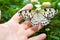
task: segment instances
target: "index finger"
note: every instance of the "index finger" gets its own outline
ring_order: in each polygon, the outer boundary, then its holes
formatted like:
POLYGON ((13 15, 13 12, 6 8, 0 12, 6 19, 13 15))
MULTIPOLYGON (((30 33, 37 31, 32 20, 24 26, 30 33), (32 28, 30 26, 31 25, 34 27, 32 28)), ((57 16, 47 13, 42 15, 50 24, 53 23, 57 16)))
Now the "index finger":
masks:
POLYGON ((19 17, 19 12, 22 10, 30 9, 29 10, 33 8, 33 5, 31 4, 27 4, 27 5, 17 12, 11 19, 12 20, 15 22, 17 22, 17 23, 21 21, 22 17, 21 14, 19 17))

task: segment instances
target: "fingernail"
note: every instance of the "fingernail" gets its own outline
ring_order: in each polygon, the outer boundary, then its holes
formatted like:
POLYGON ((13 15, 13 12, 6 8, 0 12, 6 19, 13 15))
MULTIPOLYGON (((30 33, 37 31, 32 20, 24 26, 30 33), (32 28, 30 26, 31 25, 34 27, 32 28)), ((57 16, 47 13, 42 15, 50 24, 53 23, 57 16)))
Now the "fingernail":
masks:
POLYGON ((39 35, 42 40, 46 38, 46 34, 44 33, 39 35))

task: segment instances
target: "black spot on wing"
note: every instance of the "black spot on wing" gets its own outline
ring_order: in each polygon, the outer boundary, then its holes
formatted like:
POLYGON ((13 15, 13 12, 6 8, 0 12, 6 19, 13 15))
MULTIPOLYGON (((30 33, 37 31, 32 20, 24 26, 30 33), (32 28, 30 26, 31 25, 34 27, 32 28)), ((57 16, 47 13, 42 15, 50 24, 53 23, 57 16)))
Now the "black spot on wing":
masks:
POLYGON ((55 7, 54 10, 57 10, 55 7))
POLYGON ((27 10, 25 10, 25 13, 27 13, 27 10))
POLYGON ((57 12, 58 14, 58 9, 54 8, 56 14, 57 12))
POLYGON ((22 11, 18 12, 21 13, 22 13, 22 11))
POLYGON ((50 12, 49 15, 51 14, 50 12))
POLYGON ((47 11, 46 7, 44 10, 45 11, 47 11))
POLYGON ((22 15, 22 11, 20 11, 19 14, 19 16, 22 15))
POLYGON ((51 11, 51 9, 48 10, 51 11))
POLYGON ((31 10, 28 11, 31 12, 31 10))

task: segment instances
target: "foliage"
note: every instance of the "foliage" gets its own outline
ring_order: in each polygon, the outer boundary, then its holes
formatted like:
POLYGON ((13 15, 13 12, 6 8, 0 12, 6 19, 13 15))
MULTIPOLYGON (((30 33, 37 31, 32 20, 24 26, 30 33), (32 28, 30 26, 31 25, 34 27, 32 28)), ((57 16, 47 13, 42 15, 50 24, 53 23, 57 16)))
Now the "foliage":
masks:
MULTIPOLYGON (((47 35, 47 36, 46 40, 60 40, 60 0, 39 0, 40 3, 48 1, 49 3, 50 1, 52 5, 51 6, 51 7, 56 8, 59 10, 57 15, 52 19, 51 18, 51 23, 50 24, 46 26, 42 29, 33 35, 33 36, 37 35, 41 33, 46 33, 47 35)), ((2 18, 0 22, 1 23, 3 23, 7 21, 19 10, 24 6, 29 3, 31 2, 28 0, 21 0, 23 1, 19 0, 0 0, 0 9, 2 12, 2 18)))

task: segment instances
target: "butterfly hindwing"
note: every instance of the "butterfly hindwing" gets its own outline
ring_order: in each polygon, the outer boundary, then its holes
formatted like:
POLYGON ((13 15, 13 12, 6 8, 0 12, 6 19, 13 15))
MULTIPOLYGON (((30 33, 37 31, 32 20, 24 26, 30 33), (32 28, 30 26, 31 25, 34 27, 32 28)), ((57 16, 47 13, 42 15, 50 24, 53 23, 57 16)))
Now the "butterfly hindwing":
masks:
POLYGON ((49 20, 46 20, 48 19, 44 17, 41 13, 41 12, 36 13, 38 12, 35 12, 35 13, 32 19, 31 18, 31 22, 33 25, 37 25, 41 23, 43 26, 49 24, 49 20))

